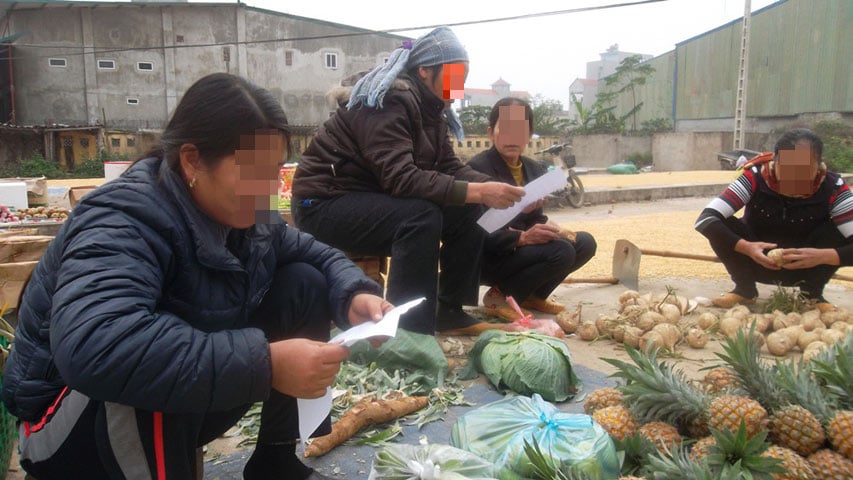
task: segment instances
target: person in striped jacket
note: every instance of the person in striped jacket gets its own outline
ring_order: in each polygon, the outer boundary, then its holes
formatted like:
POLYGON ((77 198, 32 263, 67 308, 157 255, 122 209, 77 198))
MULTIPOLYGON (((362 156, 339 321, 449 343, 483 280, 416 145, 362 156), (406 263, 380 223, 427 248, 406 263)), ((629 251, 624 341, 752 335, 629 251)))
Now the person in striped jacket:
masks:
POLYGON ((822 312, 836 308, 823 297, 824 287, 840 266, 853 266, 853 195, 848 185, 839 174, 828 171, 822 160, 823 141, 811 130, 799 128, 786 131, 777 141, 773 151, 758 155, 744 165, 743 174, 703 209, 695 224, 696 230, 707 237, 713 250, 725 266, 735 285, 733 290, 715 297, 711 302, 718 307, 728 308, 737 304, 752 304, 758 296, 756 283, 798 286, 802 295, 812 300, 822 312), (782 249, 780 254, 767 255, 774 249, 782 249), (742 209, 744 214, 739 218, 733 215, 742 209))

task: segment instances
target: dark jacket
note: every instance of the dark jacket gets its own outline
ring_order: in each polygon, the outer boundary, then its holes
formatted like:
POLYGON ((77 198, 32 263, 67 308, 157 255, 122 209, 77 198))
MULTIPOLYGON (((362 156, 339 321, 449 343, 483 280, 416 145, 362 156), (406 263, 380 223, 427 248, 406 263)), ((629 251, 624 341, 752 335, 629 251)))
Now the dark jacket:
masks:
POLYGON ((256 225, 242 231, 219 225, 197 209, 181 179, 159 159, 151 158, 135 163, 123 176, 94 190, 78 204, 42 257, 22 298, 15 344, 6 366, 2 397, 10 411, 23 420, 36 421, 65 385, 95 399, 114 402, 148 410, 180 413, 218 411, 266 399, 272 389, 269 344, 261 330, 246 326, 268 289, 279 265, 303 261, 323 272, 330 288, 329 298, 339 325, 344 325, 351 296, 358 291, 379 292, 379 287, 341 253, 282 223, 256 225))
POLYGON ((383 109, 364 107, 348 110, 343 106, 320 128, 302 157, 295 173, 292 192, 296 199, 336 197, 350 192, 381 192, 397 197, 423 198, 440 205, 460 205, 464 203, 468 181, 483 182, 489 178, 463 164, 455 154, 449 141, 443 101, 430 92, 422 82, 402 74, 385 96, 383 109))
MULTIPOLYGON (((539 208, 529 213, 521 213, 512 220, 509 224, 487 236, 484 248, 485 252, 498 255, 506 255, 512 253, 516 247, 519 238, 522 232, 527 230, 536 224, 547 223, 548 217, 543 214, 543 209, 539 208)), ((469 161, 468 165, 478 171, 487 174, 495 180, 514 185, 516 182, 509 168, 494 146, 489 149, 478 154, 469 161)), ((531 158, 521 156, 525 184, 547 173, 547 167, 531 158)))

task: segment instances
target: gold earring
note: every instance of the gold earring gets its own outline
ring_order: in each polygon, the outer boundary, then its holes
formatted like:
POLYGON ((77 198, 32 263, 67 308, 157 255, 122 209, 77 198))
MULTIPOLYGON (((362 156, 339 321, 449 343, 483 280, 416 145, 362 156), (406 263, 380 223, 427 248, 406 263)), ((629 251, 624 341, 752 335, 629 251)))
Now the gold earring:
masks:
POLYGON ((193 177, 189 183, 189 188, 191 188, 191 189, 195 187, 197 181, 196 177, 193 177))

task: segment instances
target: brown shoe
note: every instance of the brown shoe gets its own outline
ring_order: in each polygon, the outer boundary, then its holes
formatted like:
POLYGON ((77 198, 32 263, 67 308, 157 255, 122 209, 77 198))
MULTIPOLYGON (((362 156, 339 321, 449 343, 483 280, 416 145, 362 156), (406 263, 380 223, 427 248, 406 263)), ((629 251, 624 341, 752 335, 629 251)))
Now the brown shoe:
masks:
MULTIPOLYGON (((519 314, 507 303, 505 295, 496 287, 491 287, 483 297, 483 304, 482 311, 486 314, 500 319, 507 322, 513 322, 519 319, 519 314)), ((521 308, 522 315, 527 316, 532 316, 532 313, 528 310, 521 308)))
POLYGON ((733 292, 729 292, 720 295, 712 299, 712 304, 718 307, 725 308, 730 308, 738 304, 747 305, 755 303, 755 298, 747 298, 733 292))
POLYGON ((836 309, 838 308, 834 305, 826 302, 820 302, 815 304, 815 308, 816 308, 822 313, 830 312, 838 310, 836 309))
MULTIPOLYGON (((507 305, 503 305, 496 307, 488 307, 484 306, 480 309, 487 315, 498 318, 503 321, 512 322, 519 320, 520 316, 514 309, 507 305)), ((532 313, 522 308, 522 314, 526 316, 532 316, 532 313)))
POLYGON ((549 299, 542 299, 530 296, 521 303, 521 306, 530 309, 549 314, 557 314, 565 310, 565 306, 556 302, 554 302, 549 299))

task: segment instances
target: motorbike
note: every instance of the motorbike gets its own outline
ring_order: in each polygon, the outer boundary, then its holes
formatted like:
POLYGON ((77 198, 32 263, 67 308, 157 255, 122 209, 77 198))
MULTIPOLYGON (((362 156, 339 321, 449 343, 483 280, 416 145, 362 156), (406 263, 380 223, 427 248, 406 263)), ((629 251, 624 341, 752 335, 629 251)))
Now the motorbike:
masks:
POLYGON ((575 155, 568 153, 562 151, 571 149, 571 145, 565 144, 556 144, 542 150, 535 152, 535 155, 555 155, 559 157, 565 166, 568 172, 567 177, 567 188, 550 195, 557 200, 561 207, 567 204, 575 208, 579 208, 583 206, 584 194, 584 188, 583 184, 575 170, 576 162, 575 155))

